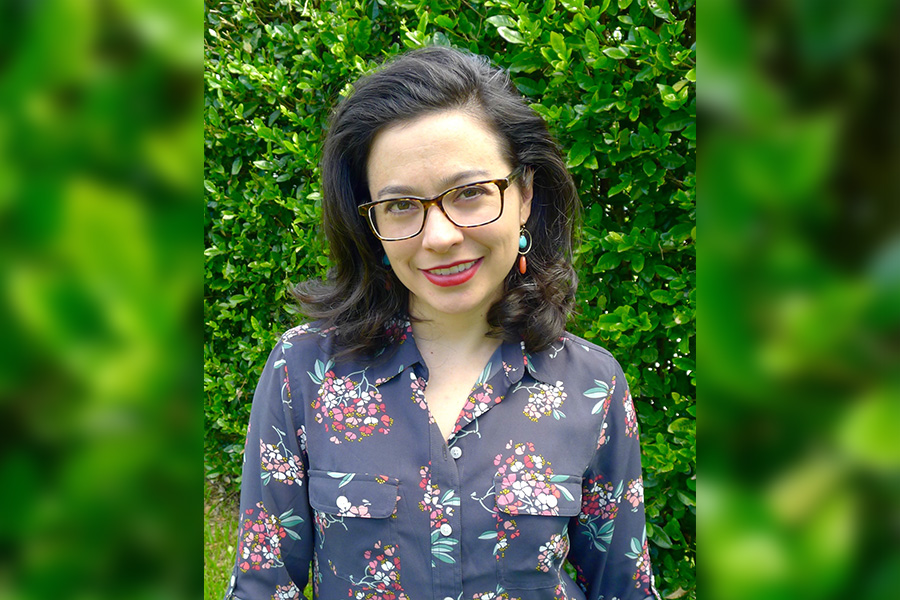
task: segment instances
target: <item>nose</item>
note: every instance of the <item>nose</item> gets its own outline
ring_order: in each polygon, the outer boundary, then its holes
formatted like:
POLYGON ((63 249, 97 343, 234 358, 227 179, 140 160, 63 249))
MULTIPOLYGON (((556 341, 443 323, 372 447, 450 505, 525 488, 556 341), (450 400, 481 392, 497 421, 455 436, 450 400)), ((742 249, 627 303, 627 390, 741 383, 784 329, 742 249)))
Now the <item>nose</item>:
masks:
POLYGON ((422 244, 424 248, 440 253, 445 252, 455 245, 463 240, 463 234, 460 228, 453 224, 440 209, 437 205, 430 206, 426 213, 426 218, 422 234, 422 244))

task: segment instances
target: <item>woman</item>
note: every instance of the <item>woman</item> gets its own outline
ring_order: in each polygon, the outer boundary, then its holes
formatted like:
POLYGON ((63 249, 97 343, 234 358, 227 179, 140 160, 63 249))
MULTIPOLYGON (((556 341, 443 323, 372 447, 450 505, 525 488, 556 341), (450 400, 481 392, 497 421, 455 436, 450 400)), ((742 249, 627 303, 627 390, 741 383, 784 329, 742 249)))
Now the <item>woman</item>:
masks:
POLYGON ((327 282, 302 284, 295 292, 306 313, 320 320, 285 332, 270 357, 254 398, 245 454, 237 566, 227 597, 247 600, 300 597, 312 563, 314 588, 319 598, 450 599, 646 598, 655 595, 647 550, 636 416, 621 368, 606 350, 563 331, 576 286, 572 264, 573 228, 579 205, 573 182, 543 121, 523 102, 504 73, 472 55, 443 47, 410 52, 360 80, 332 117, 323 157, 324 225, 336 265, 327 282), (576 582, 562 568, 566 558, 575 566, 576 582))

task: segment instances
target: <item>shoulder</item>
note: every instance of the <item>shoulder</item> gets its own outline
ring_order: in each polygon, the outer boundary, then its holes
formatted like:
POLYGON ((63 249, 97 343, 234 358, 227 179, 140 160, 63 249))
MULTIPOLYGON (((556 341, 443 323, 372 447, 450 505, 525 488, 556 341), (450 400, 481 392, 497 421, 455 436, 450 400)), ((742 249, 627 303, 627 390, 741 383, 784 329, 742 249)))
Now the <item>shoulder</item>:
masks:
POLYGON ((533 355, 531 361, 534 367, 534 375, 539 379, 552 382, 559 381, 578 386, 590 385, 597 381, 608 381, 623 372, 620 364, 606 348, 566 331, 558 340, 545 349, 533 355))
POLYGON ((332 327, 324 327, 320 321, 302 324, 287 330, 280 335, 276 342, 273 357, 281 358, 287 360, 306 360, 320 356, 326 356, 331 354, 337 333, 336 328, 332 327))

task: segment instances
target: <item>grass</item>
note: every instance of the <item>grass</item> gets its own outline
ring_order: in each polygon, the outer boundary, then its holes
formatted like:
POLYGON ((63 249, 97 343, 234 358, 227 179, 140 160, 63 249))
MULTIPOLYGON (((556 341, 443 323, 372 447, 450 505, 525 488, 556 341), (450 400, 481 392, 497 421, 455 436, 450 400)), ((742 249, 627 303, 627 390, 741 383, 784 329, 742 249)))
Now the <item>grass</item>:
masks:
POLYGON ((235 561, 239 512, 238 495, 236 491, 230 492, 220 485, 208 482, 205 484, 204 501, 204 600, 222 600, 228 584, 235 561))
MULTIPOLYGON (((222 600, 230 579, 235 562, 239 519, 239 490, 230 490, 219 484, 211 483, 207 481, 205 485, 204 504, 204 600, 222 600)), ((311 584, 304 589, 304 598, 312 600, 312 588, 311 584)))

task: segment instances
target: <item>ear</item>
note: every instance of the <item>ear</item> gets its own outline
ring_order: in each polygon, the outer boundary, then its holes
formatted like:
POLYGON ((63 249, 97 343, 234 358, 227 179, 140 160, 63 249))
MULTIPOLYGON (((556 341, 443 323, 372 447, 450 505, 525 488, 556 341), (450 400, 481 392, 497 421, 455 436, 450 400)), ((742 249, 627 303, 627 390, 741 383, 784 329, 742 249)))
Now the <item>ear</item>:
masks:
POLYGON ((531 213, 531 207, 533 195, 533 172, 529 169, 526 170, 518 183, 521 197, 520 208, 520 224, 524 224, 528 219, 531 213))

